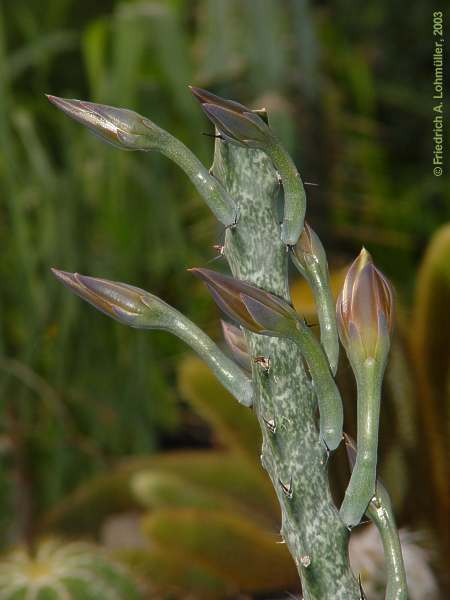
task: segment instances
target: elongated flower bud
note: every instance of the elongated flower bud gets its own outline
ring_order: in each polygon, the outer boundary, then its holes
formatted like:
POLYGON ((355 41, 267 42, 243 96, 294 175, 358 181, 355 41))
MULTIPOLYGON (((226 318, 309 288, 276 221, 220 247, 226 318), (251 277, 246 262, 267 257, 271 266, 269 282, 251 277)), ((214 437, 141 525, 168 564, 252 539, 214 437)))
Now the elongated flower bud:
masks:
POLYGON ((221 320, 224 338, 236 362, 247 371, 251 371, 251 361, 248 346, 244 334, 241 329, 232 324, 221 320))
MULTIPOLYGON (((406 600, 408 596, 406 577, 401 548, 400 541, 395 523, 394 515, 389 495, 381 481, 377 479, 374 494, 367 506, 366 514, 375 525, 379 531, 383 546, 387 577, 387 587, 385 597, 397 600, 406 600)), ((357 449, 355 441, 348 435, 344 432, 344 439, 350 470, 353 471, 357 462, 357 449)))
POLYGON ((214 124, 223 138, 227 141, 251 148, 258 148, 268 154, 281 178, 284 192, 284 213, 281 231, 281 238, 284 243, 289 246, 295 245, 302 230, 306 208, 306 194, 300 176, 291 158, 268 125, 265 111, 252 111, 239 103, 219 97, 205 90, 199 88, 191 87, 191 91, 200 103, 204 112, 214 124))
POLYGON ((292 247, 292 261, 302 275, 306 279, 313 290, 316 308, 320 326, 321 342, 327 356, 332 373, 336 373, 339 355, 339 345, 336 321, 336 313, 331 288, 326 254, 320 239, 306 221, 303 230, 296 245, 292 247))
POLYGON ((271 131, 264 120, 257 114, 241 104, 233 101, 221 98, 205 90, 190 86, 191 91, 199 101, 203 110, 207 116, 215 125, 223 137, 227 140, 245 146, 259 148, 270 141, 272 137, 271 131))
POLYGON ((205 282, 218 306, 230 317, 254 333, 276 336, 286 336, 290 330, 295 330, 298 316, 295 310, 285 301, 259 288, 233 278, 208 269, 194 268, 188 270, 205 282))
POLYGON ((159 147, 167 133, 148 119, 131 110, 113 107, 95 103, 73 99, 65 99, 54 96, 47 95, 48 100, 58 108, 75 120, 89 128, 93 133, 116 147, 128 150, 149 150, 159 147))
POLYGON ((394 309, 393 292, 389 283, 379 270, 374 266, 370 255, 364 248, 348 271, 343 288, 337 303, 337 319, 340 339, 345 349, 354 373, 357 385, 357 455, 355 465, 340 510, 341 519, 350 527, 358 524, 375 492, 378 448, 378 435, 382 381, 389 351, 394 309))
POLYGON ((51 269, 54 275, 73 292, 105 314, 126 325, 138 328, 160 328, 164 321, 164 314, 172 308, 157 297, 139 288, 126 284, 88 276, 51 269))
POLYGON ((393 292, 390 284, 384 276, 375 266, 369 253, 363 248, 360 254, 351 266, 347 274, 342 291, 337 302, 337 320, 340 338, 351 362, 372 358, 385 361, 389 347, 389 336, 393 328, 394 302, 393 292))
POLYGON ((191 346, 208 365, 223 385, 245 406, 251 406, 253 399, 253 389, 252 382, 235 363, 222 352, 212 340, 193 323, 178 311, 157 297, 139 288, 126 284, 52 269, 55 276, 73 292, 102 312, 123 324, 140 329, 158 329, 167 331, 175 335, 191 346))
POLYGON ((60 98, 48 95, 49 101, 60 109, 70 117, 84 125, 98 137, 120 149, 135 151, 146 151, 155 150, 160 152, 172 160, 182 168, 191 180, 219 221, 227 227, 235 224, 238 216, 237 207, 224 188, 208 171, 197 158, 185 145, 170 134, 156 125, 150 120, 133 111, 80 100, 60 98))
POLYGON ((205 282, 219 307, 230 317, 251 331, 258 334, 290 338, 300 345, 304 357, 306 361, 317 392, 320 416, 320 438, 329 450, 337 449, 342 437, 343 412, 340 395, 331 373, 325 353, 319 343, 292 306, 280 298, 249 284, 207 269, 189 269, 205 282))

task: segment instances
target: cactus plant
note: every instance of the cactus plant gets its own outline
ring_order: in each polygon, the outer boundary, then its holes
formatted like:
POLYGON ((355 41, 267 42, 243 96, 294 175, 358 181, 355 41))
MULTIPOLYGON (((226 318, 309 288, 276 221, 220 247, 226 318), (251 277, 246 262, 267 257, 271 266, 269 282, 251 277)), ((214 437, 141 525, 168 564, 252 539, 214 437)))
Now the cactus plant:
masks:
POLYGON ((40 542, 33 553, 22 548, 16 549, 3 558, 0 563, 0 599, 5 600, 24 600, 32 598, 38 600, 102 600, 106 598, 120 600, 139 600, 142 596, 138 586, 124 568, 107 557, 104 552, 91 544, 80 542, 65 542, 55 539, 48 539, 40 542))
MULTIPOLYGON (((185 146, 147 119, 131 111, 82 101, 48 97, 56 106, 113 145, 126 150, 158 150, 182 167, 226 231, 222 254, 228 262, 232 276, 201 268, 191 269, 205 283, 222 311, 240 326, 251 356, 251 375, 225 355, 208 336, 176 310, 146 291, 126 284, 55 270, 54 275, 75 293, 112 318, 135 328, 168 330, 187 342, 211 368, 219 380, 241 404, 254 410, 262 432, 261 461, 273 484, 280 504, 282 518, 281 535, 291 553, 299 573, 305 600, 360 599, 363 592, 348 562, 349 529, 358 524, 375 492, 380 387, 389 348, 389 336, 392 320, 392 293, 388 282, 374 266, 369 254, 363 251, 347 275, 338 309, 339 333, 358 382, 358 440, 361 446, 341 513, 333 502, 328 483, 328 455, 342 442, 343 406, 334 377, 338 356, 338 327, 330 303, 329 282, 325 253, 316 234, 305 223, 306 195, 298 170, 269 125, 265 110, 253 111, 236 102, 227 100, 195 87, 191 90, 216 128, 215 156, 212 169, 208 172, 185 146), (290 257, 313 288, 322 329, 319 341, 303 318, 291 305, 288 275, 290 257), (276 207, 281 184, 283 191, 283 209, 281 218, 276 207)), ((404 571, 399 568, 394 581, 388 583, 388 600, 407 598, 404 571)))

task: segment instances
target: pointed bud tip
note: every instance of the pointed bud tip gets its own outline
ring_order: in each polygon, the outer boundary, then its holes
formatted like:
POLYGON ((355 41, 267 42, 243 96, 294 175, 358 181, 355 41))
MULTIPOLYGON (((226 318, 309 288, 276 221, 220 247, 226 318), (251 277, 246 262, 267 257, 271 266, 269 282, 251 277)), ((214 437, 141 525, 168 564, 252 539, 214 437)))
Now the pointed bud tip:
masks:
POLYGON ((51 268, 50 270, 57 279, 62 281, 65 282, 71 281, 75 278, 76 274, 74 273, 63 271, 55 268, 51 268))
POLYGON ((50 103, 58 108, 61 108, 64 103, 65 102, 63 98, 49 94, 44 94, 47 99, 50 103))
POLYGON ((198 101, 202 104, 207 102, 211 102, 211 100, 215 98, 215 96, 206 90, 203 89, 195 86, 189 85, 188 86, 188 87, 191 92, 198 101))
POLYGON ((364 265, 369 263, 373 263, 373 260, 371 255, 363 245, 362 248, 358 257, 358 260, 364 265))
POLYGON ((48 101, 59 108, 60 108, 69 104, 73 104, 75 102, 81 102, 76 100, 75 101, 66 99, 64 98, 49 94, 44 94, 48 101))

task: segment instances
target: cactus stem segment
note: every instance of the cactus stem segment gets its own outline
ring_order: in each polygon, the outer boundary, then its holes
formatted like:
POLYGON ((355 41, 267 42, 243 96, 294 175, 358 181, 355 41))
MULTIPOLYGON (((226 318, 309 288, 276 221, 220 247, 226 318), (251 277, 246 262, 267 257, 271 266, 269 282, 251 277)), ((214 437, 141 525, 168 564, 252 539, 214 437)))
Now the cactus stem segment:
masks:
POLYGON ((366 359, 362 369, 356 374, 357 384, 357 451, 356 460, 340 511, 341 517, 346 525, 353 527, 358 524, 366 511, 368 505, 375 493, 379 420, 380 410, 381 382, 377 363, 371 359, 366 359))
POLYGON ((320 438, 324 444, 327 452, 334 450, 338 447, 342 439, 343 427, 343 408, 340 394, 332 375, 327 358, 320 344, 308 327, 299 319, 296 333, 293 337, 299 345, 308 367, 318 400, 320 419, 320 438))
POLYGON ((271 159, 277 172, 281 178, 284 192, 284 210, 283 221, 281 231, 281 238, 284 244, 288 246, 292 246, 296 244, 303 229, 306 209, 306 193, 300 176, 295 165, 290 156, 274 135, 271 142, 263 148, 271 159))
MULTIPOLYGON (((408 596, 406 578, 400 542, 396 526, 391 503, 388 493, 381 482, 377 479, 376 484, 375 493, 368 504, 366 515, 375 525, 379 532, 383 546, 387 576, 387 586, 385 596, 385 600, 406 600, 408 596)), ((352 438, 346 434, 344 434, 347 456, 352 471, 356 468, 358 453, 356 446, 352 438)), ((360 581, 359 579, 361 598, 365 598, 360 581)))
POLYGON ((408 596, 406 577, 402 555, 400 542, 390 499, 388 493, 380 481, 377 481, 376 492, 374 497, 370 503, 367 510, 367 514, 377 528, 380 534, 383 546, 387 575, 387 586, 385 596, 386 600, 407 600, 408 596))

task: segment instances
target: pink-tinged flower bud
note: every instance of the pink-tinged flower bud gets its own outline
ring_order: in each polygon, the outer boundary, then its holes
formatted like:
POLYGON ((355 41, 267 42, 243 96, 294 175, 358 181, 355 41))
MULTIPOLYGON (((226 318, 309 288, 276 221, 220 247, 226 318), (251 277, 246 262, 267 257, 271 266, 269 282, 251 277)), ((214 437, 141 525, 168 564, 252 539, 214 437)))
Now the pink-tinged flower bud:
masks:
POLYGON ((221 320, 224 338, 236 362, 247 371, 251 371, 251 362, 248 345, 243 332, 240 328, 232 324, 221 320))
POLYGON ((293 254, 297 260, 296 265, 305 277, 309 280, 309 275, 311 268, 316 266, 320 269, 327 270, 327 260, 324 248, 318 236, 305 220, 304 227, 296 245, 292 247, 293 254))
POLYGON ((261 289, 249 284, 208 269, 194 268, 189 270, 205 282, 216 303, 226 314, 246 328, 255 333, 274 336, 283 336, 296 329, 296 324, 298 320, 298 316, 294 308, 285 301, 261 289))
POLYGON ((342 291, 337 302, 337 320, 340 339, 351 361, 355 359, 363 361, 370 358, 385 360, 389 346, 389 337, 393 327, 394 309, 394 295, 391 285, 381 272, 376 268, 369 253, 363 248, 360 254, 348 270, 342 291))
POLYGON ((270 142, 272 138, 271 133, 264 118, 266 111, 253 111, 237 102, 221 98, 205 90, 190 86, 191 91, 200 103, 204 112, 217 128, 222 136, 227 140, 244 146, 260 148, 270 142))
POLYGON ((133 111, 90 102, 73 99, 65 99, 54 96, 47 95, 48 100, 67 115, 90 129, 94 134, 118 148, 129 150, 151 150, 159 147, 167 134, 148 119, 133 111))
POLYGON ((142 289, 126 284, 88 276, 52 269, 53 274, 66 286, 80 297, 108 316, 126 325, 137 328, 160 328, 165 315, 170 308, 165 302, 142 289))

